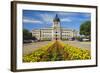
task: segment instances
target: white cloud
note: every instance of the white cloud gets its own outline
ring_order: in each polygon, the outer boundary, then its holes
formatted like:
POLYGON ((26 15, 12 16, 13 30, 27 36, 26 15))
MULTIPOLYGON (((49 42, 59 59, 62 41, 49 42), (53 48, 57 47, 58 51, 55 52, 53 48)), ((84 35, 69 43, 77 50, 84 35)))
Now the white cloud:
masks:
POLYGON ((85 17, 91 17, 91 14, 88 13, 83 16, 85 17))
POLYGON ((76 15, 76 13, 70 12, 59 12, 56 14, 63 16, 72 16, 76 15))
POLYGON ((62 18, 61 21, 64 22, 71 22, 72 20, 68 18, 62 18))
MULTIPOLYGON (((40 15, 45 23, 46 22, 52 23, 55 16, 55 13, 54 15, 52 14, 40 14, 40 15)), ((61 22, 71 22, 72 20, 66 17, 62 18, 60 18, 61 22)), ((59 15, 58 12, 57 14, 59 15)), ((63 13, 62 12, 62 14, 63 14, 63 13)), ((65 13, 64 12, 64 14, 65 14, 65 13)))
POLYGON ((66 13, 68 12, 64 13, 66 12, 59 12, 56 14, 61 15, 68 15, 72 13, 66 13))
POLYGON ((35 19, 26 18, 23 18, 23 22, 26 23, 40 23, 41 24, 43 22, 35 19))
POLYGON ((53 15, 49 14, 40 14, 40 16, 41 16, 43 21, 46 22, 47 22, 51 23, 53 20, 53 15))

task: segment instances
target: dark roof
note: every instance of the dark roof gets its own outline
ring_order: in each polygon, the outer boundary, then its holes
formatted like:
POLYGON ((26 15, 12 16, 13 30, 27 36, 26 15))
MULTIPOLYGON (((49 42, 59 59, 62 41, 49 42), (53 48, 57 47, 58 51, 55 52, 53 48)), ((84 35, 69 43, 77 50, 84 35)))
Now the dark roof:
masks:
POLYGON ((56 15, 53 21, 60 21, 60 20, 57 14, 56 15))

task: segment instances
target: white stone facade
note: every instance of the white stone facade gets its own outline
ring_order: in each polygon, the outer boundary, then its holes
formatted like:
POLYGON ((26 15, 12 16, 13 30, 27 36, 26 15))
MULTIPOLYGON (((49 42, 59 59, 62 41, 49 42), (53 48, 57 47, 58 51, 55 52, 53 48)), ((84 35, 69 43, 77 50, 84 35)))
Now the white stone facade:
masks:
POLYGON ((54 39, 59 40, 64 40, 72 38, 77 36, 77 31, 72 29, 62 28, 61 28, 60 24, 60 20, 56 14, 56 17, 54 18, 52 27, 48 28, 36 29, 32 30, 32 36, 34 36, 38 39, 36 40, 56 40, 54 39))

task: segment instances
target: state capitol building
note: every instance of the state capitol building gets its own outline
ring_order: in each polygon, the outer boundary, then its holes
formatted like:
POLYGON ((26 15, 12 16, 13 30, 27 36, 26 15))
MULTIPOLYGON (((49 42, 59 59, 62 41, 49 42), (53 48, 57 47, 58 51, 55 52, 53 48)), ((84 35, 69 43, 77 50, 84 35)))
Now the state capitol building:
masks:
POLYGON ((32 36, 36 37, 37 40, 56 40, 54 39, 59 40, 63 40, 70 39, 77 36, 78 32, 76 30, 72 29, 62 28, 60 23, 60 19, 56 13, 55 19, 54 17, 52 27, 48 28, 36 29, 32 30, 32 36))

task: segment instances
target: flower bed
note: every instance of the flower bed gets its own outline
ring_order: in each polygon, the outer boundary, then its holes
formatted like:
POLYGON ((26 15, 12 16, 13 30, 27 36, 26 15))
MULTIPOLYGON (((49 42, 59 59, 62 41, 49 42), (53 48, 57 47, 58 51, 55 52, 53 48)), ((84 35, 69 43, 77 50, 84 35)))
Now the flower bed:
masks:
POLYGON ((34 62, 49 61, 54 61, 69 60, 82 60, 91 59, 90 52, 89 50, 79 48, 72 46, 68 44, 66 44, 60 41, 56 41, 52 42, 45 46, 40 48, 32 53, 23 57, 23 62, 34 62))

